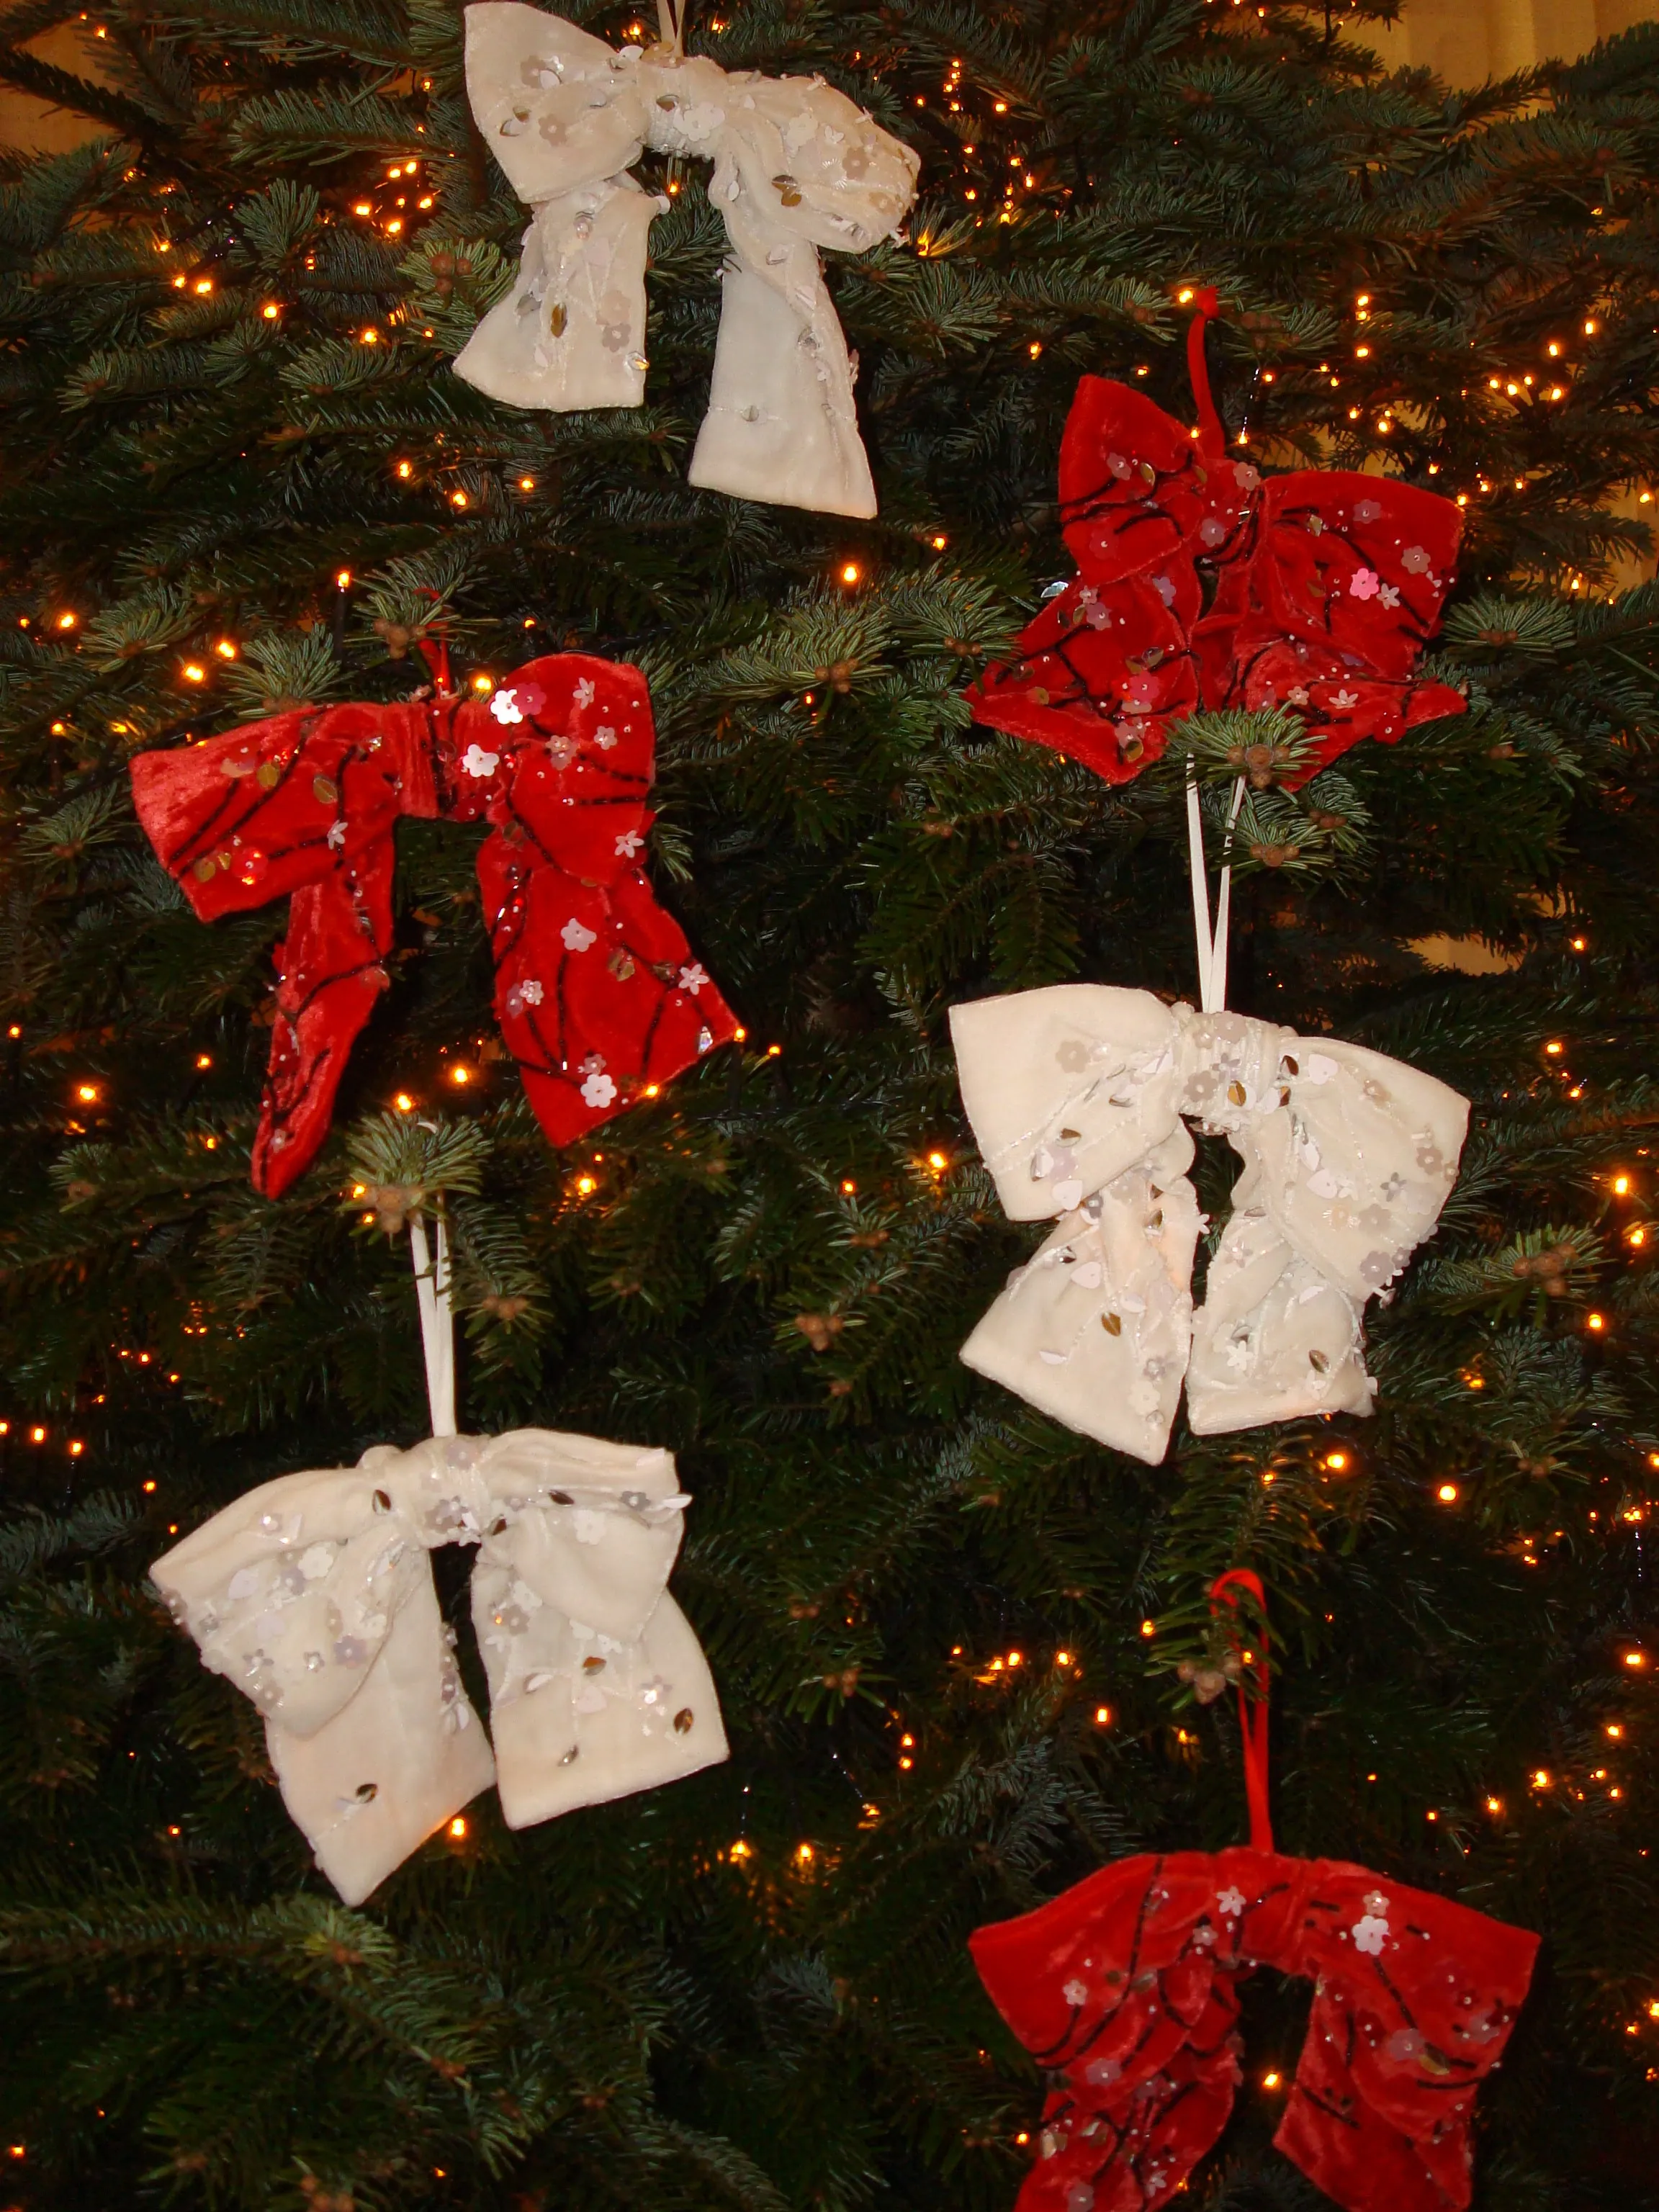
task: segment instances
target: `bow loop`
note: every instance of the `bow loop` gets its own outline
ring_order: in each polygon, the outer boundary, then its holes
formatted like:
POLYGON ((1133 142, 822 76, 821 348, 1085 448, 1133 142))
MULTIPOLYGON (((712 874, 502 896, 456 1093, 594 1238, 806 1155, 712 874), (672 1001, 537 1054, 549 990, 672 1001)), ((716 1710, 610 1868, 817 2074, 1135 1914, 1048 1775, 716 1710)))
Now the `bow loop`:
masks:
POLYGON ((1409 1065, 1340 1040, 1297 1041, 1293 1036, 1282 1058, 1286 1112, 1261 1118, 1252 1133, 1261 1166, 1262 1200, 1285 1237, 1350 1295, 1363 1300, 1392 1283, 1436 1221, 1455 1182, 1468 1121, 1468 1103, 1444 1084, 1409 1065))
MULTIPOLYGON (((918 165, 915 153, 875 125, 854 102, 819 77, 769 79, 750 71, 729 76, 711 62, 695 58, 673 64, 674 90, 655 100, 659 111, 673 100, 651 132, 653 146, 713 159, 710 198, 726 214, 733 244, 766 266, 770 246, 792 240, 861 254, 897 229, 913 198, 918 165)), ((647 57, 647 72, 659 76, 664 68, 647 57)))
POLYGON ((1146 992, 1101 985, 1072 985, 969 1002, 950 1009, 951 1030, 964 1105, 1005 1212, 1014 1220, 1038 1219, 1065 1212, 1132 1166, 1177 1127, 1182 1076, 1176 1055, 1182 1018, 1146 992))
POLYGON ((534 214, 513 294, 486 315, 455 362, 458 374, 507 403, 560 410, 641 404, 646 368, 644 277, 650 220, 669 203, 643 193, 626 171, 643 149, 714 162, 709 198, 725 219, 730 246, 709 405, 688 473, 691 483, 734 495, 865 517, 876 513, 874 489, 855 422, 853 365, 821 271, 819 247, 860 253, 897 230, 915 196, 918 158, 821 79, 769 79, 680 52, 678 41, 614 53, 561 19, 511 0, 485 0, 467 9, 466 64, 469 96, 482 133, 534 214))
POLYGON ((281 1712, 285 1728, 307 1737, 332 1720, 359 1690, 424 1575, 421 1537, 406 1512, 392 1505, 367 1519, 355 1510, 354 1491, 303 1474, 268 1482, 240 1501, 231 1522, 222 1515, 174 1553, 178 1575, 167 1583, 176 1615, 198 1639, 205 1665, 234 1681, 267 1715, 281 1712))
POLYGON ((712 1680, 695 1635, 665 1589, 686 1506, 670 1454, 538 1430, 490 1439, 434 1438, 406 1452, 377 1446, 356 1468, 295 1474, 262 1486, 215 1516, 155 1564, 152 1577, 208 1664, 247 1693, 264 1713, 270 1757, 288 1808, 345 1901, 358 1904, 434 1829, 495 1779, 510 1827, 653 1786, 725 1759, 726 1743, 712 1680), (453 1541, 482 1547, 472 1581, 472 1614, 492 1692, 495 1754, 464 1690, 425 1552, 453 1541))
POLYGON ((514 0, 495 0, 494 4, 467 9, 466 56, 467 88, 477 126, 519 197, 534 208, 584 185, 616 178, 638 160, 646 143, 647 126, 637 48, 617 52, 568 21, 514 0))
POLYGON ((593 1464, 602 1448, 585 1438, 586 1450, 550 1468, 545 1445, 524 1456, 543 1463, 523 1469, 535 1480, 526 1496, 510 1489, 515 1477, 513 1460, 498 1455, 491 1466, 497 1492, 507 1486, 501 1527, 487 1534, 484 1559, 521 1582, 540 1604, 556 1608, 598 1634, 621 1644, 635 1639, 664 1591, 679 1546, 688 1498, 677 1490, 672 1455, 613 1446, 612 1480, 623 1488, 593 1482, 593 1464))
POLYGON ((1361 1314, 1368 1298, 1393 1281, 1433 1227, 1455 1179, 1468 1103, 1437 1079, 1368 1050, 1240 1015, 1167 1008, 1148 992, 1067 984, 952 1008, 951 1024, 965 1107, 1006 1211, 1015 1220, 1064 1215, 1053 1236, 1012 1279, 962 1350, 965 1362, 1085 1434, 1156 1464, 1164 1456, 1184 1379, 1191 1427, 1204 1435, 1318 1413, 1370 1412, 1375 1388, 1364 1365, 1361 1314), (1189 1281, 1200 1218, 1187 1170, 1194 1154, 1181 1115, 1226 1137, 1244 1164, 1210 1267, 1204 1306, 1194 1313, 1189 1281))

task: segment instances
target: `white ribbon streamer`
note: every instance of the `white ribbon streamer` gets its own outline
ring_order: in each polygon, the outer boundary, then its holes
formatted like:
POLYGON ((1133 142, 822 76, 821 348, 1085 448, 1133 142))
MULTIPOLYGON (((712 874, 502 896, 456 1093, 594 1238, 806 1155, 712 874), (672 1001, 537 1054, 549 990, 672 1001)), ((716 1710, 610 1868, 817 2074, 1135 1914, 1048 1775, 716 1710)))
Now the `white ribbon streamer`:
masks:
POLYGON ((434 1223, 435 1255, 428 1248, 422 1214, 411 1213, 409 1223, 432 1432, 439 1439, 457 1434, 455 1407, 455 1368, 450 1266, 446 1224, 441 1212, 434 1223))
POLYGON ((1184 1380, 1192 1430, 1211 1434, 1333 1412, 1370 1413, 1376 1388, 1364 1364, 1362 1315, 1369 1297, 1389 1286, 1434 1224, 1455 1182, 1468 1103, 1433 1077, 1364 1048, 1236 1014, 1166 1006, 1148 991, 1068 984, 956 1006, 950 1016, 964 1105, 1006 1212, 1016 1220, 1060 1218, 1053 1236, 1011 1280, 963 1349, 963 1360, 1080 1431, 1156 1465, 1164 1455, 1184 1380), (1190 1273, 1202 1220, 1187 1172, 1194 1154, 1183 1114, 1209 1133, 1224 1133, 1244 1164, 1208 1274, 1206 1305, 1194 1313, 1190 1273))
POLYGON ((823 277, 820 246, 857 254, 896 233, 914 198, 919 158, 823 80, 732 73, 680 50, 684 9, 659 0, 662 43, 615 51, 561 17, 511 0, 484 0, 465 10, 468 94, 481 132, 533 216, 513 294, 483 318, 454 367, 491 397, 518 406, 566 410, 642 404, 646 367, 645 270, 650 222, 669 202, 646 195, 627 172, 645 149, 714 161, 709 197, 724 218, 730 244, 709 405, 689 471, 691 483, 735 496, 866 518, 878 507, 853 400, 854 368, 823 277))
POLYGON ((288 1808, 345 1902, 360 1904, 420 1843, 495 1779, 507 1825, 515 1828, 658 1785, 726 1759, 727 1748, 714 1684, 695 1634, 665 1589, 688 1506, 668 1452, 529 1429, 489 1439, 435 1437, 408 1451, 372 1447, 356 1468, 294 1474, 254 1489, 156 1561, 151 1576, 210 1668, 226 1675, 264 1711, 270 1756, 288 1808), (477 1545, 471 1612, 490 1686, 494 1750, 465 1693, 425 1554, 449 1542, 477 1545))
POLYGON ((1223 1012, 1226 1002, 1231 879, 1231 856, 1232 840, 1244 797, 1245 778, 1236 779, 1228 816, 1213 932, 1211 927, 1200 799, 1194 764, 1189 756, 1186 792, 1189 866, 1201 1011, 1206 1013, 1223 1012))

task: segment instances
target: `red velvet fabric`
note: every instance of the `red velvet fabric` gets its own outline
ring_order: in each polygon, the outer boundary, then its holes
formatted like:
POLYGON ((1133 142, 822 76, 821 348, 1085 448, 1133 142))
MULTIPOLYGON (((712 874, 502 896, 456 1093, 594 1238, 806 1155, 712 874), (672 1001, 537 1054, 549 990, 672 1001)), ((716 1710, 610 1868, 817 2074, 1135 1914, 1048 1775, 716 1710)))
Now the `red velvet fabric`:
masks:
POLYGON ((477 869, 495 966, 495 1015, 541 1125, 554 1144, 571 1142, 736 1033, 735 1018, 652 891, 637 860, 653 817, 646 802, 654 769, 654 730, 645 680, 633 667, 573 653, 533 660, 490 698, 297 709, 180 750, 138 755, 131 766, 137 813, 159 855, 204 921, 289 897, 289 932, 276 951, 278 984, 269 1073, 252 1158, 255 1187, 275 1197, 303 1171, 325 1139, 350 1048, 388 981, 395 823, 402 817, 489 822, 477 869))
POLYGON ((1016 659, 992 666, 968 696, 976 720, 1073 755, 1112 784, 1127 781, 1166 750, 1171 727, 1194 709, 1289 708, 1303 718, 1318 748, 1310 775, 1365 737, 1390 744, 1417 722, 1466 711, 1459 691, 1413 677, 1453 579, 1462 526, 1455 502, 1395 479, 1353 472, 1304 470, 1267 479, 1224 438, 1203 370, 1201 309, 1188 346, 1200 425, 1189 432, 1140 392, 1107 379, 1082 378, 1063 434, 1059 475, 1062 531, 1080 574, 1026 626, 1016 659))
POLYGON ((1237 1986, 1257 1966, 1311 1978, 1316 1986, 1307 2037, 1274 2141, 1311 2180, 1348 2212, 1447 2212, 1470 2201, 1469 2126, 1479 2085, 1499 2059, 1531 1977, 1538 1937, 1351 1864, 1243 1849, 1133 1857, 1105 1868, 1038 1911, 976 1930, 970 1947, 986 1987, 1017 2036, 1051 2075, 1037 2159, 1019 2194, 1017 2212, 1148 2212, 1168 2201, 1223 2130, 1241 2077, 1237 1986))

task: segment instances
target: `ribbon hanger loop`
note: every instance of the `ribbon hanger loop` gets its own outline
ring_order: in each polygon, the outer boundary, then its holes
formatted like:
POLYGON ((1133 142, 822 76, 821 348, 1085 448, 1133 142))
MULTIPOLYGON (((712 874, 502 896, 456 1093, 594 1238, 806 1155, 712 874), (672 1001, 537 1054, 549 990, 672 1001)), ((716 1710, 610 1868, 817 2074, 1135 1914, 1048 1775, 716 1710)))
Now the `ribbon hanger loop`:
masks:
POLYGON ((685 21, 690 0, 657 0, 659 41, 678 59, 683 58, 685 21))
POLYGON ((1244 799, 1246 779, 1242 774, 1235 781, 1226 822, 1213 931, 1211 927, 1200 795, 1194 755, 1188 753, 1186 791, 1189 870, 1201 1012, 1223 1012, 1226 1004, 1231 877, 1231 859, 1234 836, 1244 799))
POLYGON ((420 1320, 432 1435, 435 1438, 456 1437, 454 1333, 451 1295, 452 1271, 444 1208, 440 1198, 434 1213, 434 1237, 429 1247, 423 1213, 413 1212, 409 1218, 411 1255, 420 1320))
POLYGON ((1259 1576, 1249 1569, 1232 1569, 1216 1579, 1209 1593, 1212 1617, 1227 1620, 1229 1637, 1242 1669, 1237 1687, 1251 1849, 1267 1854, 1273 1850, 1269 1791, 1269 1716, 1270 1674, 1264 1589, 1259 1576), (1258 1626, 1251 1632, 1240 1617, 1240 1595, 1255 1601, 1258 1626))

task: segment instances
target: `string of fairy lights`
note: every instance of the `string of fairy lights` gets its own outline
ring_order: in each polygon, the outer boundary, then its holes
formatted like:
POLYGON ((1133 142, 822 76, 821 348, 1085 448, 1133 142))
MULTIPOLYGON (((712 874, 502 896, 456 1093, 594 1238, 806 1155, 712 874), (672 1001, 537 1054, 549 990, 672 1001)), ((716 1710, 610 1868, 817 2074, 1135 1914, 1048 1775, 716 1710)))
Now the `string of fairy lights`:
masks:
MULTIPOLYGON (((1026 222, 1045 207, 1057 217, 1072 194, 1042 161, 1015 143, 999 149, 1000 174, 992 174, 985 137, 1007 137, 1010 101, 994 90, 976 95, 957 58, 945 69, 936 104, 924 92, 911 95, 917 110, 939 112, 962 157, 956 185, 974 226, 1026 222)), ((1367 288, 1353 296, 1351 361, 1261 367, 1256 386, 1331 393, 1363 380, 1364 392, 1343 404, 1349 424, 1368 423, 1379 439, 1426 438, 1432 429, 1429 403, 1389 389, 1385 337, 1387 313, 1377 291, 1367 288)), ((434 431, 429 453, 393 453, 385 464, 396 485, 433 493, 456 517, 497 495, 533 499, 539 483, 531 470, 511 471, 486 485, 478 460, 444 431, 434 431)), ((430 155, 404 154, 349 202, 350 220, 406 250, 441 204, 441 172, 430 155)), ((1076 1686, 1085 1701, 1086 1727, 1106 1734, 1119 1725, 1116 1708, 1085 1687, 1087 1666, 1068 1645, 1043 1660, 1018 1646, 975 1660, 960 1644, 951 1648, 951 1667, 980 1691, 1001 1696, 1037 1680, 1076 1686)), ((1575 341, 1559 333, 1542 340, 1539 360, 1459 386, 1459 399, 1505 406, 1513 422, 1571 405, 1575 341)), ((1555 1796, 1585 1803, 1594 1789, 1612 1806, 1625 1802, 1626 1788, 1611 1765, 1560 1771, 1540 1766, 1527 1778, 1527 1793, 1537 1802, 1555 1796)), ((0 1418, 0 1448, 36 1453, 60 1449, 73 1462, 86 1460, 88 1443, 48 1420, 0 1418)), ((157 257, 186 256, 167 284, 187 301, 209 303, 234 279, 191 253, 186 242, 158 234, 157 257)), ((210 690, 215 672, 240 660, 242 644, 228 634, 211 636, 178 659, 177 680, 188 692, 210 690)), ((453 1097, 475 1092, 488 1081, 489 1040, 477 1039, 470 1048, 443 1049, 437 1083, 453 1097)), ((778 1852, 779 1874, 793 1881, 817 1880, 834 1871, 839 1855, 819 1842, 803 1838, 778 1852)), ((400 306, 350 334, 364 348, 394 347, 407 335, 431 341, 434 331, 400 306)), ((43 614, 18 616, 19 625, 70 651, 79 651, 85 618, 79 609, 63 605, 43 614)), ((566 1188, 571 1202, 605 1204, 607 1155, 600 1149, 574 1164, 566 1188)), ((89 1073, 70 1079, 68 1133, 86 1133, 78 1114, 109 1109, 109 1079, 89 1073)), ((126 1374, 176 1390, 184 1378, 154 1350, 112 1346, 126 1374)), ((770 1854, 745 1830, 715 1858, 751 1883, 763 1879, 770 1854)), ((915 1727, 891 1712, 896 1777, 915 1776, 923 1753, 915 1727)), ((1460 507, 1529 486, 1524 474, 1500 483, 1492 472, 1477 469, 1471 483, 1450 494, 1460 507)), ((1359 1471, 1358 1450, 1346 1443, 1325 1451, 1317 1465, 1321 1481, 1342 1482, 1359 1471)), ((246 301, 247 312, 266 325, 284 328, 302 302, 263 294, 246 301)), ((1639 1171, 1619 1164, 1599 1178, 1609 1196, 1627 1207, 1640 1205, 1639 1171)), ((1620 1504, 1601 1523, 1608 1534, 1641 1525, 1653 1502, 1644 1494, 1620 1504)), ((1447 1511, 1467 1503, 1468 1477, 1432 1479, 1428 1495, 1447 1511)), ((1568 1099, 1581 1099, 1584 1086, 1567 1080, 1565 1042, 1553 1038, 1543 1050, 1568 1099)), ((1626 1220, 1619 1237, 1632 1261, 1644 1255, 1651 1235, 1644 1214, 1626 1220)), ((356 579, 344 567, 333 574, 335 627, 339 641, 356 579)), ((1613 1753, 1630 1746, 1634 1723, 1626 1716, 1601 1721, 1600 1735, 1613 1753)), ((1650 1654, 1630 1642, 1618 1653, 1620 1666, 1632 1684, 1650 1672, 1650 1654)), ((953 1168, 949 1154, 936 1147, 915 1161, 920 1174, 939 1183, 953 1168)), ((1562 1541, 1565 1531, 1519 1539, 1522 1564, 1536 1569, 1547 1543, 1562 1541)), ((843 588, 854 591, 866 580, 863 561, 841 556, 831 572, 843 588)), ((475 1841, 465 1814, 447 1822, 441 1840, 453 1850, 475 1841)), ((950 240, 922 227, 911 242, 921 258, 950 249, 950 240)), ((422 1091, 398 1086, 387 1102, 400 1115, 422 1109, 422 1091)), ((1587 1335, 1605 1338, 1613 1326, 1607 1312, 1593 1307, 1582 1318, 1587 1335)), ((1425 1825, 1452 1831, 1462 1818, 1450 1808, 1426 1807, 1425 1825)), ((1190 1730, 1166 1723, 1176 1755, 1190 1757, 1198 1740, 1190 1730)), ((1659 1997, 1626 2028, 1632 2038, 1659 2024, 1659 1997)), ((1601 313, 1586 312, 1577 337, 1592 343, 1603 334, 1601 313)), ((497 679, 483 669, 465 679, 474 694, 488 696, 497 679)), ((927 526, 917 533, 938 554, 947 550, 947 533, 927 526)), ((1268 9, 1226 0, 1242 20, 1265 21, 1268 9)), ((130 714, 109 721, 110 733, 123 738, 141 734, 130 714)), ((1494 1824, 1507 1818, 1504 1799, 1490 1793, 1482 1808, 1494 1824)), ((1285 2085, 1280 2069, 1271 2066, 1257 2078, 1270 2096, 1285 2085)), ((623 33, 632 42, 647 39, 647 24, 636 19, 623 33)), ((1486 1388, 1486 1376, 1472 1369, 1462 1378, 1472 1392, 1486 1388)), ((1586 594, 1589 582, 1577 572, 1565 579, 1568 590, 1586 594)), ((883 1808, 866 1801, 862 1826, 876 1825, 883 1808)), ((1444 475, 1444 458, 1424 459, 1428 477, 1444 475)), ((1149 1644, 1159 1633, 1157 1621, 1144 1620, 1139 1635, 1149 1644)), ((1044 341, 1021 341, 1031 362, 1042 357, 1044 341)), ((855 1198, 858 1182, 849 1176, 839 1183, 843 1198, 855 1198)), ((211 1327, 198 1317, 184 1333, 205 1337, 211 1327)), ((1659 1476, 1659 1450, 1644 1455, 1646 1469, 1659 1476)), ((50 725, 54 738, 76 734, 67 720, 50 725)), ((1249 416, 1237 434, 1240 446, 1253 443, 1249 416)), ((198 1073, 212 1067, 210 1054, 191 1054, 198 1073)), ((1152 375, 1150 361, 1133 364, 1136 379, 1152 375)), ((198 1133, 210 1152, 222 1142, 213 1133, 198 1133)), ((718 38, 727 24, 713 16, 707 28, 718 38)), ((665 189, 677 197, 682 180, 671 172, 665 189)), ((1261 1472, 1264 1487, 1279 1480, 1276 1468, 1261 1472)), ((1191 301, 1193 287, 1176 290, 1177 305, 1191 301)), ((146 1478, 141 1492, 155 1498, 157 1480, 146 1478)), ((24 1032, 14 1023, 6 1034, 17 1045, 24 1032)), ((9 2157, 22 2160, 26 2146, 12 2144, 9 2157)), ((783 1048, 774 1042, 761 1057, 775 1059, 783 1048)), ((182 1829, 169 1824, 166 1836, 176 1843, 182 1829)), ((1651 504, 1652 491, 1642 489, 1638 504, 1651 504)), ((108 1395, 100 1391, 88 1403, 100 1407, 108 1395)), ((451 264, 450 281, 465 272, 451 264)), ((1257 428, 1255 442, 1272 434, 1257 428)))

